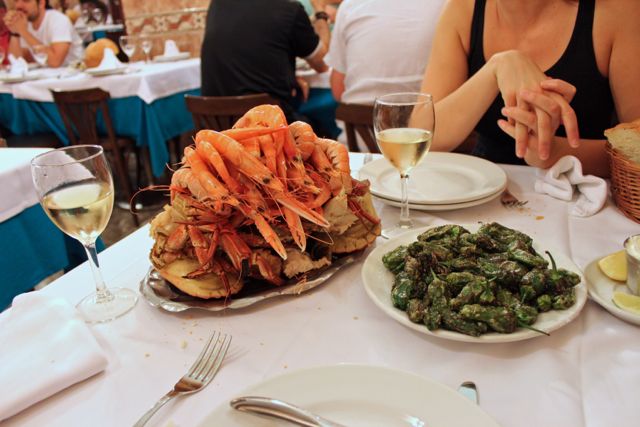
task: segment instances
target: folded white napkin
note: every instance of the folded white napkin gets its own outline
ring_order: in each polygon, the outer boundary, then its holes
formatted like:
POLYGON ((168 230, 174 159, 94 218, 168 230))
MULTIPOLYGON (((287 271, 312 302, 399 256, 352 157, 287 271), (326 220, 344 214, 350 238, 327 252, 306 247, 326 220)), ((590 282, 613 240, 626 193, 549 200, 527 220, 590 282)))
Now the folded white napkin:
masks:
POLYGON ((25 75, 28 71, 28 65, 25 59, 21 57, 16 58, 13 54, 9 54, 9 58, 10 65, 9 74, 12 76, 21 76, 25 75))
POLYGON ((170 39, 165 41, 164 52, 164 56, 169 57, 176 56, 180 54, 180 50, 178 48, 176 44, 176 42, 170 39))
POLYGON ((94 70, 109 70, 118 68, 122 66, 122 64, 115 55, 115 54, 110 48, 105 48, 103 52, 103 57, 99 65, 94 70))
POLYGON ((546 194, 559 199, 569 201, 573 199, 574 189, 580 193, 571 211, 572 216, 585 217, 593 215, 599 211, 604 205, 606 201, 608 192, 606 180, 592 175, 583 175, 580 161, 575 156, 565 156, 560 159, 549 169, 545 172, 541 170, 538 171, 538 178, 535 183, 535 191, 546 194))
POLYGON ((0 316, 0 365, 2 369, 0 384, 0 421, 20 412, 31 405, 104 370, 107 364, 105 354, 88 327, 69 303, 62 299, 47 296, 37 291, 20 295, 15 298, 11 309, 0 316))

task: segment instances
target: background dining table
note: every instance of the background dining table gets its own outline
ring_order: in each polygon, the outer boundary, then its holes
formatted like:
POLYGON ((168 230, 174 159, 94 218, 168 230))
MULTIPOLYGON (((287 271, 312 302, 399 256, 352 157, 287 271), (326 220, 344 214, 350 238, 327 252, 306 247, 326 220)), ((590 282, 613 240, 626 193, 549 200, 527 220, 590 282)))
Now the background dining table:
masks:
MULTIPOLYGON (((229 353, 214 381, 203 391, 167 404, 148 425, 195 426, 218 405, 226 405, 246 388, 265 379, 302 368, 348 363, 384 366, 414 373, 455 389, 462 381, 475 381, 480 393, 480 407, 503 426, 621 427, 637 425, 640 372, 640 329, 613 316, 590 299, 577 319, 547 335, 517 342, 489 344, 455 342, 414 331, 391 319, 372 302, 365 291, 360 273, 369 249, 359 261, 342 269, 322 286, 295 297, 281 297, 239 310, 218 312, 194 311, 168 313, 141 300, 132 312, 112 322, 90 327, 105 350, 109 361, 106 371, 75 385, 31 407, 0 424, 4 426, 66 426, 89 422, 94 426, 132 425, 190 366, 213 329, 234 335, 229 353)), ((506 209, 498 199, 471 208, 438 212, 411 212, 418 225, 452 223, 466 224, 495 221, 530 234, 537 242, 563 252, 582 269, 597 258, 621 249, 624 238, 640 231, 640 226, 623 216, 610 200, 599 214, 586 218, 569 216, 570 204, 533 191, 536 169, 522 166, 501 165, 507 173, 509 190, 529 204, 519 209, 506 209)), ((137 289, 150 266, 148 255, 152 242, 147 225, 106 250, 99 259, 109 285, 137 289)), ((91 290, 91 273, 86 262, 40 291, 75 303, 91 290)), ((384 225, 392 225, 400 209, 375 203, 384 225)), ((352 154, 351 158, 355 177, 364 156, 352 154)))
POLYGON ((66 146, 68 139, 64 125, 50 93, 50 89, 75 90, 98 87, 110 93, 109 107, 116 135, 134 138, 139 147, 148 147, 150 155, 153 174, 159 176, 163 175, 170 157, 166 141, 192 129, 193 125, 191 115, 185 107, 184 94, 198 95, 200 91, 200 58, 193 58, 179 61, 159 63, 153 62, 146 63, 140 62, 128 64, 128 71, 122 74, 96 76, 70 69, 35 69, 29 72, 39 74, 41 78, 18 83, 0 83, 0 123, 16 135, 44 133, 54 133, 66 146))

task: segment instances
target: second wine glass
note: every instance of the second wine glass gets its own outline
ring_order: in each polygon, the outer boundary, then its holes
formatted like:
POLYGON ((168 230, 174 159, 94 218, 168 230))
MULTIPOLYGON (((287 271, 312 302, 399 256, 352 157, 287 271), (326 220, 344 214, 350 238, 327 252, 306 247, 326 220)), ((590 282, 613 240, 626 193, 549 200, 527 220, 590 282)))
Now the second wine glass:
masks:
POLYGON ((152 41, 151 39, 147 38, 143 38, 141 44, 142 49, 145 54, 146 62, 150 62, 150 54, 153 46, 152 41))
POLYGON ((106 227, 112 212, 114 200, 113 178, 102 147, 93 145, 76 145, 46 152, 34 158, 31 163, 32 178, 42 207, 54 224, 64 232, 82 243, 87 254, 97 290, 83 299, 76 306, 86 321, 90 323, 105 322, 114 319, 131 310, 137 301, 137 293, 125 288, 107 288, 101 275, 95 243, 98 237, 106 227))
POLYGON ((383 235, 388 237, 407 230, 413 227, 413 223, 410 217, 409 207, 408 184, 410 171, 426 156, 430 148, 435 126, 435 120, 432 96, 428 94, 418 93, 395 93, 379 97, 375 100, 373 118, 374 130, 377 144, 382 154, 400 172, 401 189, 401 210, 399 222, 396 227, 383 230, 383 235))

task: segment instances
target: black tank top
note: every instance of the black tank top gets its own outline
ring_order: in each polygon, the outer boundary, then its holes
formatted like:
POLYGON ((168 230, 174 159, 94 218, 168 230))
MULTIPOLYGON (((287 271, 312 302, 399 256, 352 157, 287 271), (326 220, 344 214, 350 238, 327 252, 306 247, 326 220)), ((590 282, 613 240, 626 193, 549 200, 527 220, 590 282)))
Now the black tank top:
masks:
MULTIPOLYGON (((611 126, 614 113, 614 105, 608 79, 602 76, 597 66, 593 44, 592 30, 595 6, 595 0, 580 0, 574 29, 569 43, 565 51, 557 62, 545 72, 547 76, 564 80, 574 85, 578 89, 571 105, 577 116, 581 139, 603 139, 603 131, 611 126)), ((497 126, 497 119, 504 118, 500 111, 504 104, 499 94, 475 128, 478 133, 478 140, 473 154, 500 163, 524 164, 523 160, 516 157, 515 152, 514 140, 497 126)), ((468 59, 469 75, 473 75, 485 64, 483 39, 485 8, 486 0, 476 0, 471 27, 470 50, 468 59)), ((555 134, 558 136, 567 136, 562 125, 555 134)))

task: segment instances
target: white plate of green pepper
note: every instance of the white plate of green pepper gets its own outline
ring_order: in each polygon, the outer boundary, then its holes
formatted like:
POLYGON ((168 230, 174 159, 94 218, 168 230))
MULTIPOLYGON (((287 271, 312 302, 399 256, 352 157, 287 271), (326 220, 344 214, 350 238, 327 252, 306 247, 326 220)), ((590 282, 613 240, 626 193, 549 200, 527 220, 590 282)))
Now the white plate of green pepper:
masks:
POLYGON ((495 223, 469 225, 450 224, 413 230, 390 240, 372 251, 365 261, 362 271, 362 277, 366 291, 375 304, 391 317, 414 330, 446 339, 469 342, 499 343, 523 340, 546 335, 570 322, 578 316, 588 298, 585 282, 579 268, 565 255, 536 242, 523 232, 495 223))

